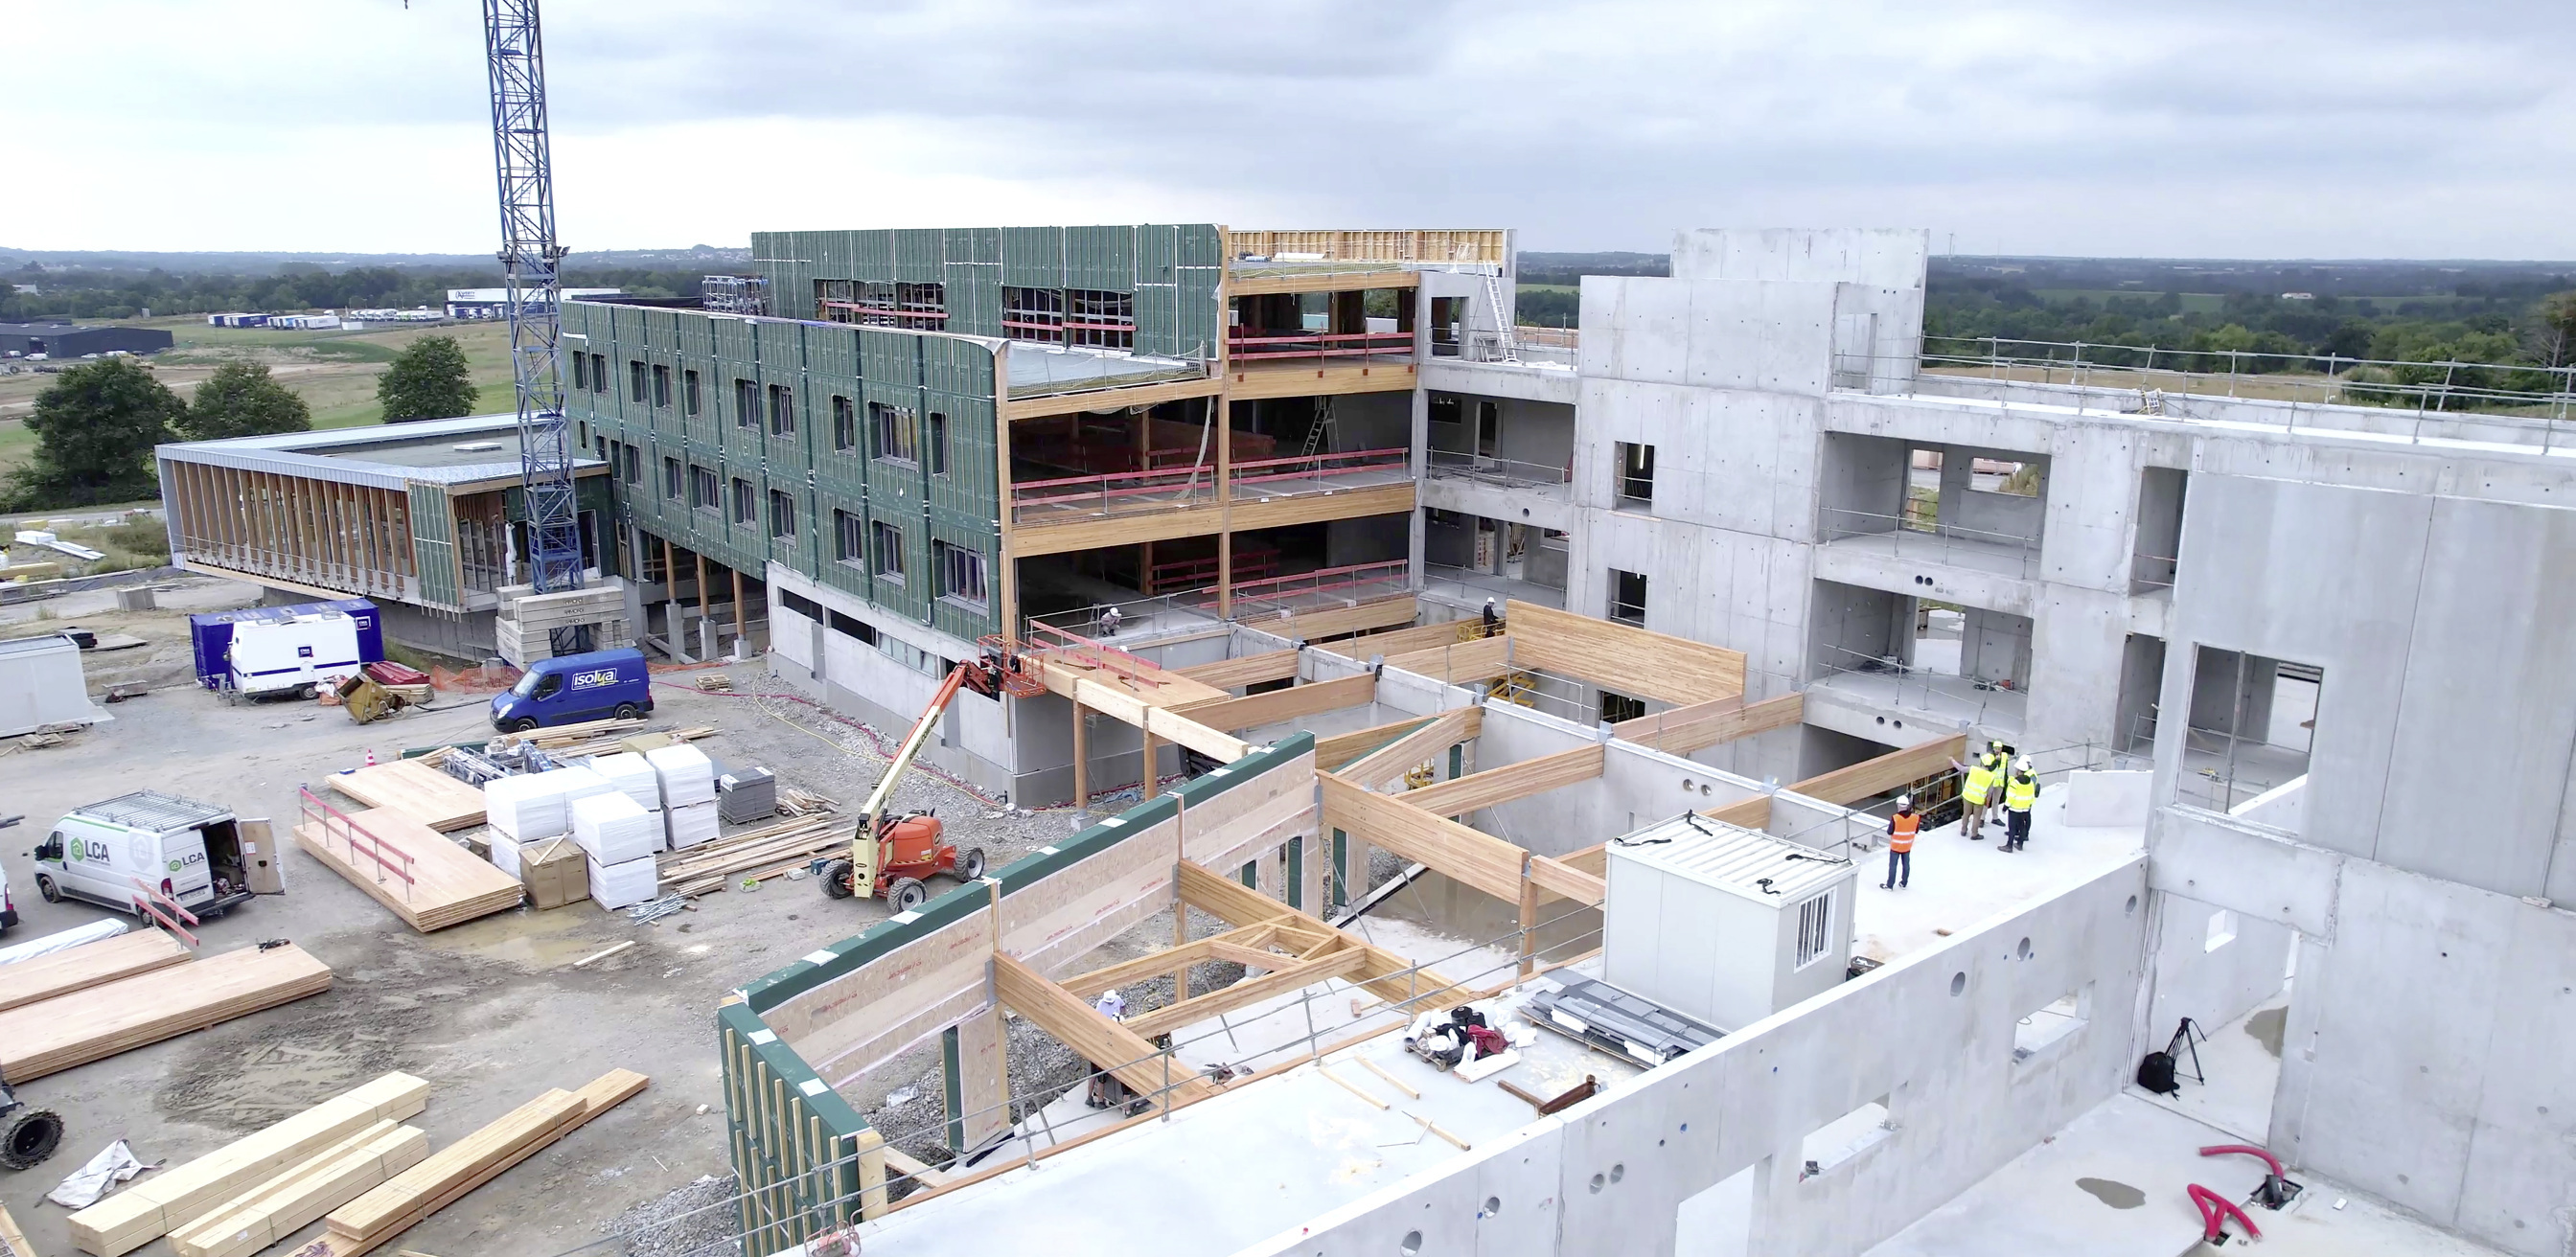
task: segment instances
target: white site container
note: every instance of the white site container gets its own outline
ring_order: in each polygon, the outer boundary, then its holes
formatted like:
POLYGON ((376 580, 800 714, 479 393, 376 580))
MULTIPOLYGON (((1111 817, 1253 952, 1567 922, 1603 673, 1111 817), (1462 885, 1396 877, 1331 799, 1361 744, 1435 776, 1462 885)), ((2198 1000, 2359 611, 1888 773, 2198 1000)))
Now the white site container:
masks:
POLYGON ((0 641, 0 736, 16 736, 59 724, 90 724, 105 717, 88 699, 80 650, 70 637, 58 635, 0 641))
POLYGON ((244 696, 255 696, 329 688, 358 673, 362 662, 357 620, 340 611, 321 611, 276 621, 248 620, 234 624, 226 654, 231 687, 244 696))
POLYGON ((1840 855, 1687 813, 1613 840, 1607 848, 1602 977, 1611 985, 1723 1030, 1733 1031, 1843 982, 1850 956, 1858 869, 1840 855))

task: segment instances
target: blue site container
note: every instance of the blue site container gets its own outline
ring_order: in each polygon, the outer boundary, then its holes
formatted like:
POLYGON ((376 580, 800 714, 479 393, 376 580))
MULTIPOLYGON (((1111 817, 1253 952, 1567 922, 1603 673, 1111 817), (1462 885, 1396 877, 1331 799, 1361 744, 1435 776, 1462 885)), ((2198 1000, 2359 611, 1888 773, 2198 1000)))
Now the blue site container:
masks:
POLYGON ((227 655, 234 624, 249 621, 284 621, 298 615, 332 610, 348 615, 356 622, 360 662, 376 662, 385 659, 381 615, 374 603, 366 599, 348 599, 286 606, 262 606, 191 615, 190 624, 195 671, 201 688, 219 689, 228 670, 227 655))

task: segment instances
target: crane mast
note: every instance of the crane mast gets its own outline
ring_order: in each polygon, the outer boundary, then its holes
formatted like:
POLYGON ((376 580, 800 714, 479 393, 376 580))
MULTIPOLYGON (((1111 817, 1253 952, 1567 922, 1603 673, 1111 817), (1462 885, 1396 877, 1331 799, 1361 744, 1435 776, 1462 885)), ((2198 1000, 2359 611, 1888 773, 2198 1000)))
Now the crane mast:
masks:
MULTIPOLYGON (((560 345, 561 261, 567 251, 556 240, 538 0, 483 0, 503 245, 497 256, 505 267, 530 575, 537 593, 579 590, 583 571, 575 498, 573 451, 564 414, 565 394, 560 345)), ((554 654, 575 653, 589 649, 587 627, 555 630, 554 654)))

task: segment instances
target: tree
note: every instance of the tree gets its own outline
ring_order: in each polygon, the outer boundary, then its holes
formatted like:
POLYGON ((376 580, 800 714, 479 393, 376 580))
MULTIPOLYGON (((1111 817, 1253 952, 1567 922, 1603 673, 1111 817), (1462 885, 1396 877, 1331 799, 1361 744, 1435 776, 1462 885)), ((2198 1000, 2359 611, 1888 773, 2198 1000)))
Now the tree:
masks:
POLYGON ((477 395, 462 348, 453 337, 433 336, 420 339, 402 351, 381 378, 377 395, 387 422, 455 417, 471 414, 477 395))
POLYGON ((2525 333, 2525 347, 2531 361, 2545 367, 2564 367, 2576 365, 2576 289, 2553 294, 2543 299, 2533 310, 2531 324, 2525 333))
POLYGON ((188 439, 207 440, 310 430, 310 411, 305 401, 274 380, 267 365, 235 362, 222 365, 197 388, 186 415, 175 424, 188 439))
POLYGON ((172 427, 185 419, 185 405, 176 394, 130 357, 109 357, 70 368, 39 395, 26 425, 39 441, 29 463, 14 473, 7 497, 13 509, 46 509, 158 498, 158 481, 153 458, 154 446, 170 439, 172 427))

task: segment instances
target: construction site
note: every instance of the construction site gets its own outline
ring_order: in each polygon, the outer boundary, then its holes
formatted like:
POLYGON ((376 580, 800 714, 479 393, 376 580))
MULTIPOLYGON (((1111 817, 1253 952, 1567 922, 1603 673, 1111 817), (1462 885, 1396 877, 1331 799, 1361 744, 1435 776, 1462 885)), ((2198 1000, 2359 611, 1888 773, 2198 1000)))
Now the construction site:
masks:
POLYGON ((45 618, 95 613, 169 680, 85 687, 73 646, 31 645, 83 712, 1 747, 0 1256, 847 1257, 852 1254, 1592 1254, 2161 1257, 2256 1240, 2295 1254, 2566 1254, 2576 1238, 2576 652, 2554 603, 2576 584, 2576 378, 2531 395, 2310 401, 2240 395, 2232 374, 1934 353, 1925 335, 1926 230, 1677 229, 1664 276, 1584 276, 1577 329, 1522 326, 1509 228, 1246 230, 1219 224, 770 231, 695 304, 560 299, 534 4, 487 6, 518 413, 160 446, 172 574, 131 596, 63 586, 45 618))

